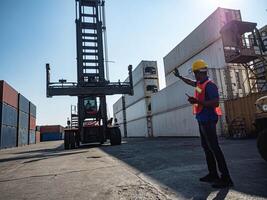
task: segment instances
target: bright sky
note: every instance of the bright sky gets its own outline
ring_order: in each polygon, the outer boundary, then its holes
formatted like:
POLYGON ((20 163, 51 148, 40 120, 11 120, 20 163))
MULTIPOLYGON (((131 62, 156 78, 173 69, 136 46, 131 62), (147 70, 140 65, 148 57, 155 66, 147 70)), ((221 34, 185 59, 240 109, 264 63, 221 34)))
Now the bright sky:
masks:
MULTIPOLYGON (((0 0, 0 80, 5 80, 37 106, 37 121, 38 125, 49 124, 66 124, 66 120, 70 115, 70 104, 76 104, 76 98, 68 97, 60 97, 46 98, 45 87, 45 63, 49 62, 52 67, 52 80, 56 81, 62 77, 70 81, 76 81, 76 55, 75 32, 75 0, 0 0)), ((240 9, 243 20, 257 22, 259 28, 267 24, 267 0, 261 0, 178 0, 106 0, 106 6, 109 60, 116 62, 110 64, 110 81, 124 80, 128 74, 127 67, 130 63, 135 67, 142 60, 154 60, 158 61, 161 88, 165 87, 163 57, 169 52, 219 6, 227 8, 240 9)), ((108 98, 109 111, 112 115, 112 105, 120 96, 113 96, 108 98)))

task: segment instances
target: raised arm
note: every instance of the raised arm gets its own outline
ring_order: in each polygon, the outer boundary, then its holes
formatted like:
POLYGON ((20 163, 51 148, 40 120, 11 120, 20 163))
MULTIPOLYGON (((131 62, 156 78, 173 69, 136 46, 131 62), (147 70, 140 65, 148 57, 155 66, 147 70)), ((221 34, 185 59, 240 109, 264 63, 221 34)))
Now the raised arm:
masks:
POLYGON ((181 79, 181 80, 187 84, 193 86, 191 87, 196 87, 196 81, 192 80, 188 78, 182 77, 179 73, 178 69, 175 68, 175 70, 173 72, 175 76, 181 79))

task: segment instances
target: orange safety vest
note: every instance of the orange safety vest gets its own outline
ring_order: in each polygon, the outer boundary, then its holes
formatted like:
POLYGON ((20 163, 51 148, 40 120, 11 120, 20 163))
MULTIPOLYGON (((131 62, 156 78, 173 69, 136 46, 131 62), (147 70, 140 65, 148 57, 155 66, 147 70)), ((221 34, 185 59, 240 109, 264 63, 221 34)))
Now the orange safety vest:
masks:
MULTIPOLYGON (((197 100, 204 101, 205 99, 205 93, 206 87, 209 82, 213 82, 210 80, 209 80, 205 81, 205 82, 201 84, 202 83, 197 82, 197 86, 195 90, 195 97, 197 100)), ((194 104, 193 107, 193 114, 197 114, 201 112, 203 108, 203 106, 199 104, 194 104)), ((220 107, 215 107, 217 108, 214 108, 215 113, 219 116, 223 115, 222 114, 222 111, 220 107)))

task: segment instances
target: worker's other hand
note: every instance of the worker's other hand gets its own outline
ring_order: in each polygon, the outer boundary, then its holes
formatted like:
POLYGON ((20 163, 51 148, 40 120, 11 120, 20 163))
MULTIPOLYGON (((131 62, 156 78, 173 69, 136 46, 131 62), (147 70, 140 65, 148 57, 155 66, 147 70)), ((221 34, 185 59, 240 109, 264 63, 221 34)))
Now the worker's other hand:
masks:
POLYGON ((190 104, 197 104, 198 102, 198 100, 197 99, 193 97, 189 97, 188 100, 190 104))
POLYGON ((179 72, 177 68, 175 68, 173 72, 176 77, 180 77, 180 76, 179 72))

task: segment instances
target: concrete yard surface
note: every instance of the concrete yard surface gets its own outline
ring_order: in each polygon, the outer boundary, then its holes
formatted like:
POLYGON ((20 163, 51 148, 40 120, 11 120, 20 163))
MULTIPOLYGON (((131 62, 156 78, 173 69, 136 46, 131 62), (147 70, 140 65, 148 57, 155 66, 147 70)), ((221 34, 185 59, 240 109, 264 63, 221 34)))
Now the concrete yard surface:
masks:
POLYGON ((108 144, 100 146, 96 144, 89 145, 73 150, 64 150, 62 141, 42 143, 24 147, 4 150, 0 150, 0 200, 7 200, 49 200, 95 199, 100 200, 126 200, 131 199, 136 200, 149 199, 153 200, 178 199, 192 199, 196 200, 207 199, 267 199, 267 163, 259 156, 256 146, 256 140, 219 140, 226 158, 235 186, 229 189, 213 189, 210 184, 198 182, 199 178, 207 173, 207 169, 204 155, 199 138, 158 138, 152 139, 136 138, 134 139, 125 139, 121 146, 112 146, 108 144))

